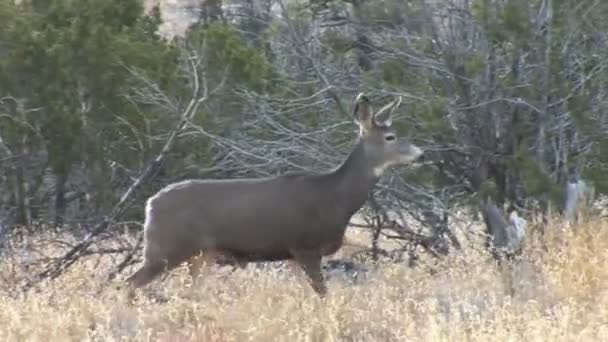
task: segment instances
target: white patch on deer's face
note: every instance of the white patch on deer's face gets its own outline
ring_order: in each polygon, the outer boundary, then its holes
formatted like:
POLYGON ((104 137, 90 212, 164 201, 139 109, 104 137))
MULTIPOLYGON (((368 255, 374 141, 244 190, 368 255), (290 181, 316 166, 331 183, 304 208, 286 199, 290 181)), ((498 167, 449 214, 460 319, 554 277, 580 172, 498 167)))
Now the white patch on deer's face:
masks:
MULTIPOLYGON (((423 150, 418 147, 414 145, 408 145, 405 151, 397 154, 397 155, 374 167, 373 169, 373 173, 375 177, 380 178, 386 170, 388 168, 393 165, 397 165, 400 164, 405 165, 413 163, 418 158, 423 154, 423 150)), ((392 140, 389 144, 393 144, 392 140)))
POLYGON ((373 170, 374 176, 380 178, 388 167, 389 167, 394 163, 388 162, 387 162, 373 168, 373 170))

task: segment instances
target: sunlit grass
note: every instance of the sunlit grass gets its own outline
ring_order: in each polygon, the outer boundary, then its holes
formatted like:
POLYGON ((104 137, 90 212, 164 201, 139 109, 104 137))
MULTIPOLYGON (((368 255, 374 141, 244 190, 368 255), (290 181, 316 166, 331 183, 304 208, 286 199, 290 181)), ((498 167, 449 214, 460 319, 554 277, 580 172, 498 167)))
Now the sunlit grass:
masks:
MULTIPOLYGON (((361 341, 608 341, 608 222, 592 221, 564 231, 549 226, 542 241, 536 235, 528 239, 522 258, 509 268, 499 269, 479 246, 472 242, 441 261, 426 258, 415 268, 393 263, 367 264, 371 270, 366 279, 353 283, 334 277, 329 279, 329 294, 325 302, 314 295, 302 276, 281 268, 249 266, 246 270, 210 269, 201 282, 193 286, 184 268, 177 269, 169 276, 150 285, 132 307, 126 304, 123 294, 114 288, 121 280, 102 288, 101 283, 114 262, 109 257, 84 259, 56 281, 45 283, 25 295, 13 291, 25 273, 19 266, 24 254, 18 248, 13 257, 4 257, 0 262, 0 341, 361 341)), ((45 253, 60 252, 59 247, 45 246, 45 253)))

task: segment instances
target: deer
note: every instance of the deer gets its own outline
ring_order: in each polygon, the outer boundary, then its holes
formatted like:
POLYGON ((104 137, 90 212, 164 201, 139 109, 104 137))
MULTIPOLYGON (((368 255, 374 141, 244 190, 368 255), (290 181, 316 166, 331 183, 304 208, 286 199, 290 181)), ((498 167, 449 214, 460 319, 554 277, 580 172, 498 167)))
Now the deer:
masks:
MULTIPOLYGON (((348 156, 337 166, 326 172, 289 174, 259 178, 209 179, 187 179, 166 186, 146 201, 144 231, 143 265, 125 280, 129 287, 129 296, 133 296, 133 291, 148 284, 158 275, 200 257, 222 257, 224 262, 243 267, 252 262, 289 261, 301 270, 312 288, 319 296, 325 297, 327 290, 321 268, 322 258, 336 253, 343 244, 346 229, 352 217, 366 202, 369 194, 388 167, 413 163, 423 154, 423 150, 406 139, 398 137, 392 125, 392 115, 401 103, 400 96, 374 112, 370 99, 363 93, 358 93, 352 106, 354 122, 360 127, 357 140, 348 156)), ((201 263, 188 263, 189 268, 193 265, 201 263)), ((190 268, 191 275, 197 273, 190 268)))

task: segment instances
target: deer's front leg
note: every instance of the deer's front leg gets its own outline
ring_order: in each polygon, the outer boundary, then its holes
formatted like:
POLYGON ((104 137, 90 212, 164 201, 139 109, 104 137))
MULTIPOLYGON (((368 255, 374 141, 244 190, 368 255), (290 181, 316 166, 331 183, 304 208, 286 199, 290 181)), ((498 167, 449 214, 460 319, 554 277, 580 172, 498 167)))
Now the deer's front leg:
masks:
POLYGON ((322 297, 326 296, 327 288, 325 284, 321 270, 321 252, 317 250, 292 250, 291 252, 296 263, 302 268, 309 280, 310 284, 315 292, 322 297))
POLYGON ((201 252, 195 255, 191 258, 187 264, 188 272, 192 279, 193 283, 196 283, 203 272, 208 266, 216 262, 218 255, 217 251, 210 250, 212 251, 201 252))

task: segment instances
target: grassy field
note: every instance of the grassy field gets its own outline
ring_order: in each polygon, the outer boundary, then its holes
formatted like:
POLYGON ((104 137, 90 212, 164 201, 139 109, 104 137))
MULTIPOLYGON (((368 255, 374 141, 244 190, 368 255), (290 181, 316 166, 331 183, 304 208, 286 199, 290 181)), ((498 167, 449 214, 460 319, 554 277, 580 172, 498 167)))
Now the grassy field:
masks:
MULTIPOLYGON (((522 258, 509 268, 500 270, 481 249, 478 241, 463 239, 465 249, 439 261, 423 257, 418 267, 385 262, 367 265, 370 270, 363 279, 353 282, 338 276, 329 277, 329 294, 325 302, 314 295, 301 275, 276 267, 249 267, 244 270, 210 269, 201 283, 193 287, 185 268, 177 269, 164 279, 155 282, 142 292, 134 305, 127 305, 122 294, 114 288, 126 274, 109 287, 101 288, 101 283, 112 264, 110 257, 88 258, 77 264, 56 281, 43 284, 25 296, 14 291, 25 274, 20 265, 25 254, 18 252, 0 259, 0 341, 604 341, 608 340, 608 222, 592 221, 565 232, 549 226, 542 242, 535 235, 527 240, 522 258)), ((42 241, 32 242, 47 253, 58 253, 62 250, 42 241)), ((361 233, 354 232, 352 238, 365 238, 361 233)))

